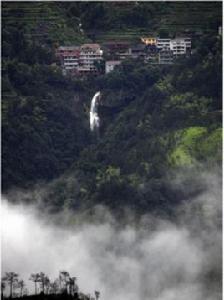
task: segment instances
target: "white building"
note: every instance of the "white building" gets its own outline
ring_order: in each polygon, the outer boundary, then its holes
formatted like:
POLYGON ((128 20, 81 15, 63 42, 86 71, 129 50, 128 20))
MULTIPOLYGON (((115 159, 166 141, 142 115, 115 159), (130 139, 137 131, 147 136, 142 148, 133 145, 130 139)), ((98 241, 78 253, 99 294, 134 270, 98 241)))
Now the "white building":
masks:
POLYGON ((187 50, 191 50, 191 45, 192 47, 191 42, 191 38, 184 38, 186 45, 187 50))
POLYGON ((170 49, 173 53, 175 57, 179 56, 187 54, 186 53, 186 45, 185 40, 181 39, 174 39, 170 41, 170 49))
POLYGON ((170 43, 171 39, 166 39, 158 38, 156 44, 157 48, 160 49, 169 48, 170 50, 170 43))
POLYGON ((119 60, 115 61, 106 61, 105 66, 105 72, 106 74, 113 71, 116 66, 121 64, 121 61, 117 61, 119 60))
POLYGON ((96 63, 97 62, 99 62, 103 60, 103 52, 100 48, 100 45, 98 44, 85 44, 80 47, 79 66, 78 70, 81 73, 97 72, 96 63))
POLYGON ((157 47, 159 50, 166 49, 171 50, 173 53, 174 57, 178 57, 184 55, 186 55, 191 49, 191 39, 189 38, 184 38, 166 39, 162 39, 158 38, 157 41, 157 47))
POLYGON ((170 50, 173 51, 174 57, 178 57, 184 55, 186 55, 189 51, 190 53, 191 47, 191 39, 189 38, 175 38, 177 39, 172 39, 170 43, 170 50))

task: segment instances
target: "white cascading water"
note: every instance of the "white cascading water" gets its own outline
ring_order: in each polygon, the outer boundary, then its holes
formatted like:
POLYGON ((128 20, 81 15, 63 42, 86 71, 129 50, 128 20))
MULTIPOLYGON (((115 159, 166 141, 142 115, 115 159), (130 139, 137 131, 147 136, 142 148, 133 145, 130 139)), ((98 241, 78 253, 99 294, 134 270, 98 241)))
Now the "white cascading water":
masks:
POLYGON ((98 91, 94 96, 91 101, 90 116, 90 130, 93 131, 96 129, 98 129, 100 125, 100 119, 99 117, 97 108, 99 103, 100 97, 100 91, 98 91))

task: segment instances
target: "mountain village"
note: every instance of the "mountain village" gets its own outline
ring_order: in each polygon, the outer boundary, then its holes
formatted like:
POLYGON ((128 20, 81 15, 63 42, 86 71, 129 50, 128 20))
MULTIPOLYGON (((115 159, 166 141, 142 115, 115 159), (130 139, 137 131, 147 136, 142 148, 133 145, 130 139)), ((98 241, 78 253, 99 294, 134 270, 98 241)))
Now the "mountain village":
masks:
POLYGON ((144 63, 159 64, 173 64, 177 58, 190 56, 192 46, 190 37, 166 38, 143 37, 140 42, 135 44, 125 41, 109 41, 102 44, 94 43, 84 44, 80 46, 75 45, 73 46, 59 46, 56 51, 56 56, 61 67, 64 75, 78 76, 92 74, 96 75, 113 71, 116 66, 121 64, 122 61, 129 58, 136 59, 141 59, 144 63))

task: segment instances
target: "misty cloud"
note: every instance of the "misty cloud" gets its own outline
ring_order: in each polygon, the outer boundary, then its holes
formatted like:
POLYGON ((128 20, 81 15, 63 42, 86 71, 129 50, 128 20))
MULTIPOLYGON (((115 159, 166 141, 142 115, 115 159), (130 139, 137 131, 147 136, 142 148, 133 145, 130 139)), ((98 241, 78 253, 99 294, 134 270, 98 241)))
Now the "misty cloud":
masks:
MULTIPOLYGON (((103 208, 96 208, 96 214, 106 213, 109 220, 95 223, 86 221, 78 225, 60 226, 55 225, 55 217, 43 213, 41 215, 34 206, 12 205, 3 199, 2 206, 3 229, 2 233, 3 271, 14 271, 19 273, 29 286, 31 292, 33 292, 33 285, 28 279, 31 273, 43 271, 52 279, 57 278, 59 270, 66 270, 72 275, 77 277, 80 290, 86 293, 94 293, 94 290, 101 290, 101 299, 110 300, 190 300, 208 300, 221 299, 221 244, 222 240, 221 231, 221 179, 215 174, 202 174, 200 179, 204 185, 204 192, 193 199, 189 200, 176 210, 176 220, 168 220, 148 215, 143 216, 139 225, 128 222, 122 226, 118 226, 117 221, 103 208)), ((65 213, 59 217, 71 220, 65 213)), ((74 220, 81 217, 73 215, 74 220)))

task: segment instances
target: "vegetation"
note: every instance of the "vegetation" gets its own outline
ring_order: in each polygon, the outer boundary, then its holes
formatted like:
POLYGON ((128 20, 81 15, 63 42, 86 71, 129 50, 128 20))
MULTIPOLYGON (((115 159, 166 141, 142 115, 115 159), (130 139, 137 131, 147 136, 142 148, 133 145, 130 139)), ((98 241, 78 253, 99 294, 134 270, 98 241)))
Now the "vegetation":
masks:
MULTIPOLYGON (((76 282, 78 278, 70 276, 69 272, 65 271, 59 271, 59 277, 52 281, 49 278, 46 274, 42 272, 38 273, 31 274, 30 278, 35 284, 35 299, 62 299, 69 298, 67 299, 87 300, 94 299, 98 300, 100 295, 100 291, 95 291, 95 298, 85 295, 79 291, 79 288, 76 282)), ((30 298, 33 298, 28 289, 24 290, 25 283, 24 280, 19 280, 19 274, 12 272, 6 272, 4 277, 2 279, 2 299, 7 298, 21 298, 25 296, 31 295, 30 298), (3 293, 6 289, 7 283, 9 287, 9 295, 3 293), (14 292, 19 289, 19 293, 14 292)))
MULTIPOLYGON (((13 185, 25 186, 29 183, 38 180, 47 180, 58 176, 71 164, 78 155, 80 151, 88 142, 88 127, 82 106, 82 95, 85 88, 85 83, 63 77, 54 57, 54 45, 57 41, 51 31, 56 32, 51 27, 51 14, 55 13, 56 8, 40 3, 9 4, 3 3, 3 42, 2 46, 3 60, 2 116, 3 140, 3 189, 13 185), (47 18, 43 25, 48 26, 45 34, 53 39, 44 40, 39 27, 42 23, 42 18, 47 18), (30 15, 33 8, 36 18, 30 15), (34 29, 40 34, 33 33, 34 29)), ((66 39, 70 37, 67 27, 63 27, 57 18, 57 24, 67 35, 66 39)))
POLYGON ((4 282, 8 283, 9 287, 9 296, 11 299, 13 294, 13 290, 14 288, 16 283, 18 283, 18 274, 14 272, 6 272, 5 276, 2 280, 2 282, 4 282))
POLYGON ((3 57, 2 100, 3 156, 2 165, 3 192, 15 187, 29 188, 37 182, 50 182, 44 195, 44 203, 56 211, 66 208, 76 210, 90 210, 97 204, 104 204, 116 213, 127 207, 141 213, 146 211, 170 213, 173 207, 188 197, 188 192, 183 192, 171 187, 169 173, 180 168, 201 168, 207 165, 219 165, 221 160, 221 124, 222 40, 218 33, 218 27, 221 23, 221 3, 188 3, 158 2, 102 3, 80 2, 36 3, 18 4, 13 3, 3 3, 3 38, 2 49, 3 57), (115 32, 119 35, 126 28, 130 38, 136 37, 133 33, 151 30, 154 35, 159 33, 170 36, 180 33, 204 30, 193 42, 195 49, 189 58, 181 59, 173 66, 144 64, 139 60, 127 60, 109 74, 83 79, 63 77, 53 52, 58 44, 66 44, 79 43, 83 41, 104 39, 100 30, 103 26, 108 33, 115 32), (88 124, 90 100, 97 90, 101 90, 103 101, 99 109, 102 125, 99 141, 90 133, 88 124), (35 17, 29 17, 31 6, 35 13, 35 17), (194 9, 197 14, 189 14, 194 9))
POLYGON ((138 1, 129 3, 121 2, 114 2, 110 3, 104 2, 95 3, 87 2, 70 2, 60 3, 59 5, 68 18, 79 18, 85 33, 94 40, 99 41, 104 41, 110 38, 134 39, 135 40, 139 38, 139 35, 162 35, 163 37, 172 36, 178 33, 184 32, 186 33, 191 31, 196 32, 204 31, 208 32, 216 30, 220 24, 221 16, 221 3, 198 3, 160 2, 145 2, 138 1))

